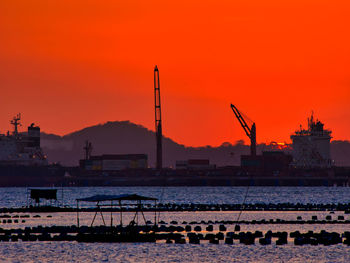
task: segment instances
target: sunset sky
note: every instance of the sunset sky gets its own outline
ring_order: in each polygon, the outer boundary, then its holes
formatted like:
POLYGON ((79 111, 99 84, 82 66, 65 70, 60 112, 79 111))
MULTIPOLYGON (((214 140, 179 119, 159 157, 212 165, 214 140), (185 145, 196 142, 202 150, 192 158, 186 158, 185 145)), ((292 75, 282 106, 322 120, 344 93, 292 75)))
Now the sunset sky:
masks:
POLYGON ((333 132, 334 139, 350 139, 350 0, 278 0, 178 1, 58 0, 2 0, 0 4, 0 82, 1 96, 0 133, 10 129, 9 121, 18 111, 22 113, 24 127, 35 121, 45 132, 63 135, 85 127, 108 121, 128 120, 154 130, 153 67, 159 65, 162 102, 163 134, 180 143, 193 146, 210 145, 217 146, 226 141, 233 143, 240 139, 248 140, 230 108, 231 102, 257 123, 257 143, 276 141, 290 141, 289 136, 301 124, 306 125, 306 120, 312 110, 333 132))

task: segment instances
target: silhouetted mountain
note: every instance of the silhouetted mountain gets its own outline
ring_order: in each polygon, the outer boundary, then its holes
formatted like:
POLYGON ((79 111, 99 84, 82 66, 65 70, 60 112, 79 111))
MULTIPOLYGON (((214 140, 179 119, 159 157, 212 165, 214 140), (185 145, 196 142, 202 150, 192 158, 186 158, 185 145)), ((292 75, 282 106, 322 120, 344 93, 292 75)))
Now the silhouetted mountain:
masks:
MULTIPOLYGON (((122 154, 143 153, 148 155, 150 167, 155 167, 155 133, 140 125, 134 124, 128 121, 115 121, 89 127, 81 130, 61 137, 53 134, 42 134, 42 146, 45 152, 48 156, 50 162, 58 162, 64 165, 74 166, 78 165, 79 159, 83 159, 84 153, 83 148, 86 140, 91 141, 93 146, 93 155, 108 154, 122 154)), ((206 147, 189 147, 179 144, 168 138, 164 137, 163 142, 163 162, 166 167, 175 166, 176 160, 183 160, 199 158, 204 159, 210 159, 210 162, 219 166, 230 165, 240 165, 240 154, 249 154, 249 145, 244 145, 243 141, 238 141, 233 145, 227 142, 218 147, 204 146, 206 147)), ((331 145, 331 150, 332 156, 338 165, 350 165, 350 142, 346 141, 333 141, 331 145)), ((264 144, 258 144, 257 149, 258 153, 264 150, 269 150, 268 146, 264 144)))
MULTIPOLYGON (((155 161, 154 155, 155 149, 155 133, 141 126, 125 121, 120 122, 116 121, 89 127, 62 137, 50 134, 42 133, 42 146, 45 152, 48 156, 50 162, 59 162, 65 165, 77 165, 79 160, 83 158, 84 154, 83 149, 86 140, 92 141, 93 149, 92 155, 109 154, 121 154, 144 153, 149 156, 149 163, 152 167, 155 161)), ((182 153, 185 147, 174 142, 168 138, 164 138, 163 142, 164 152, 169 152, 170 156, 182 153)), ((164 161, 165 165, 171 165, 171 159, 164 155, 164 161)))

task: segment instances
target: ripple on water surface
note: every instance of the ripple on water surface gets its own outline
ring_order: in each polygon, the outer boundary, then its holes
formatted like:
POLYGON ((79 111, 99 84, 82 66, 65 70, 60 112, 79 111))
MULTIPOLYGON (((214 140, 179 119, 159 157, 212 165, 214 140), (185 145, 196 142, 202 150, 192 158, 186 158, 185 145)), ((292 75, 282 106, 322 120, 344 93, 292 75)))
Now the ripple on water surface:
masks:
MULTIPOLYGON (((20 242, 6 243, 2 242, 0 248, 0 262, 15 262, 142 262, 292 262, 350 262, 349 248, 345 245, 325 246, 295 246, 291 244, 279 247, 273 245, 265 246, 257 245, 247 246, 238 244, 230 245, 217 245, 207 244, 195 245, 187 244, 183 245, 175 244, 111 244, 64 242, 20 242)), ((64 200, 65 205, 75 206, 75 199, 96 194, 114 194, 135 193, 158 198, 165 203, 206 203, 211 204, 234 203, 242 203, 247 187, 241 187, 107 187, 83 187, 79 188, 63 188, 64 200)), ((312 203, 319 204, 342 203, 349 203, 350 188, 316 187, 250 187, 246 203, 312 203)), ((27 202, 26 188, 0 188, 0 207, 18 207, 25 206, 27 202)), ((224 213, 172 213, 165 214, 163 219, 168 222, 174 219, 179 221, 186 220, 194 220, 198 221, 218 218, 219 221, 224 217, 231 220, 236 218, 236 212, 224 213)), ((56 214, 49 220, 45 216, 45 221, 58 225, 60 221, 64 224, 75 224, 75 216, 72 212, 70 219, 66 215, 56 214)), ((297 218, 295 213, 271 213, 262 214, 265 218, 288 217, 297 218)), ((258 217, 263 213, 249 213, 243 212, 242 219, 252 219, 258 217)), ((44 218, 35 219, 31 217, 26 223, 36 225, 44 218)), ((332 225, 332 229, 341 233, 341 229, 334 229, 342 226, 332 225)), ((242 231, 249 231, 251 226, 242 226, 242 231)), ((311 216, 306 212, 301 216, 306 219, 311 216)), ((323 218, 325 214, 317 214, 323 218)), ((279 228, 275 226, 267 226, 265 227, 279 228)), ((61 190, 57 193, 60 197, 61 190)), ((86 220, 91 220, 89 215, 86 220)), ((320 229, 311 229, 317 231, 320 229)))
MULTIPOLYGON (((63 190, 63 199, 65 205, 74 206, 76 205, 75 201, 77 198, 86 197, 97 194, 118 194, 137 193, 143 195, 159 198, 162 203, 205 203, 209 204, 238 203, 242 203, 247 189, 247 187, 65 187, 63 190)), ((300 203, 305 204, 309 203, 318 204, 345 203, 350 203, 350 187, 250 187, 248 193, 246 203, 300 203)), ((21 207, 27 205, 27 189, 22 187, 16 188, 0 188, 0 193, 1 197, 0 203, 0 207, 21 207)), ((59 187, 58 196, 61 199, 62 192, 59 187)))

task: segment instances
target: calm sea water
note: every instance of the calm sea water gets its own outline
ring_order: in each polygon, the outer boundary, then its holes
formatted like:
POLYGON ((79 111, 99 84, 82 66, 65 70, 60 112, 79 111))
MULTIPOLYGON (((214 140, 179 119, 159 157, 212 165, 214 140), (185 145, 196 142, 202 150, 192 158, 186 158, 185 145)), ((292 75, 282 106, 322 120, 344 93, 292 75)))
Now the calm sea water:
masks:
MULTIPOLYGON (((60 200, 63 193, 63 204, 70 206, 75 206, 77 198, 86 197, 97 194, 127 194, 136 193, 142 195, 159 198, 160 202, 167 203, 194 203, 221 204, 225 203, 229 204, 242 203, 247 189, 246 187, 67 187, 62 189, 58 188, 58 197, 60 200)), ((311 203, 315 204, 350 203, 350 187, 250 187, 248 193, 246 203, 300 203, 304 204, 311 203)), ((0 188, 0 207, 21 207, 27 204, 27 188, 0 188)))
POLYGON ((187 244, 183 245, 175 244, 90 244, 59 242, 33 242, 29 243, 9 243, 1 244, 0 249, 0 261, 5 262, 211 262, 274 262, 301 262, 299 263, 312 262, 318 263, 327 262, 350 262, 350 257, 349 248, 339 245, 326 247, 324 246, 306 246, 298 247, 293 245, 277 246, 273 245, 269 246, 263 246, 257 245, 247 246, 238 244, 230 245, 217 245, 207 244, 195 245, 187 244))
MULTIPOLYGON (((328 246, 294 246, 291 241, 286 246, 278 246, 274 245, 262 246, 258 244, 249 246, 241 245, 236 241, 234 245, 227 245, 223 244, 215 245, 204 242, 200 245, 155 243, 155 244, 113 244, 62 242, 26 242, 0 243, 0 262, 350 262, 350 248, 344 245, 328 246)), ((75 199, 96 194, 116 194, 137 193, 143 195, 156 197, 165 203, 242 203, 247 187, 102 187, 83 187, 81 188, 63 188, 63 200, 66 205, 75 206, 75 199)), ((251 187, 248 192, 247 203, 330 203, 350 203, 350 188, 316 187, 251 187)), ((348 220, 350 216, 341 211, 331 214, 327 211, 313 212, 302 211, 298 212, 277 212, 256 211, 252 212, 243 212, 241 220, 266 219, 281 219, 294 220, 298 215, 305 219, 311 219, 312 215, 317 215, 319 219, 324 219, 328 214, 335 218, 341 214, 348 220)), ((241 231, 293 231, 298 230, 302 232, 323 230, 339 232, 350 231, 349 226, 341 224, 311 225, 241 225, 241 231)), ((175 220, 180 223, 183 221, 236 220, 238 212, 217 212, 174 212, 161 214, 161 220, 168 222, 175 220)), ((70 225, 76 223, 76 213, 42 213, 40 218, 34 218, 33 214, 23 223, 18 223, 16 227, 44 225, 70 225)), ((0 188, 0 207, 18 207, 25 206, 27 202, 27 188, 0 188)), ((88 225, 93 217, 93 213, 81 213, 81 223, 88 225)), ((118 213, 114 213, 112 222, 118 222, 118 213)), ((146 218, 152 220, 154 213, 146 213, 146 218)), ((106 212, 105 220, 110 223, 110 214, 106 212)), ((0 224, 4 228, 13 227, 13 224, 0 224)), ((131 213, 125 213, 126 221, 132 217, 131 213)), ((96 224, 102 224, 101 218, 97 217, 96 224)), ((234 226, 230 224, 227 231, 232 231, 234 226)), ((218 230, 218 225, 214 225, 214 232, 218 230)), ((61 188, 57 194, 61 197, 61 188)))

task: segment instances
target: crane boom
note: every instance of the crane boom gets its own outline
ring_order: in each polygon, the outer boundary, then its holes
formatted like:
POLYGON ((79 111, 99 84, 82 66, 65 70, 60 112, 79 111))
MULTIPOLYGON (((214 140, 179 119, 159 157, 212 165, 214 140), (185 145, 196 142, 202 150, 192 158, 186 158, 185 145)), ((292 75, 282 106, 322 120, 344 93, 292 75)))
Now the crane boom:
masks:
POLYGON ((245 120, 238 109, 234 106, 236 105, 231 104, 231 108, 242 127, 248 137, 249 137, 251 145, 251 154, 252 156, 256 156, 256 126, 254 122, 251 127, 248 126, 245 120))

